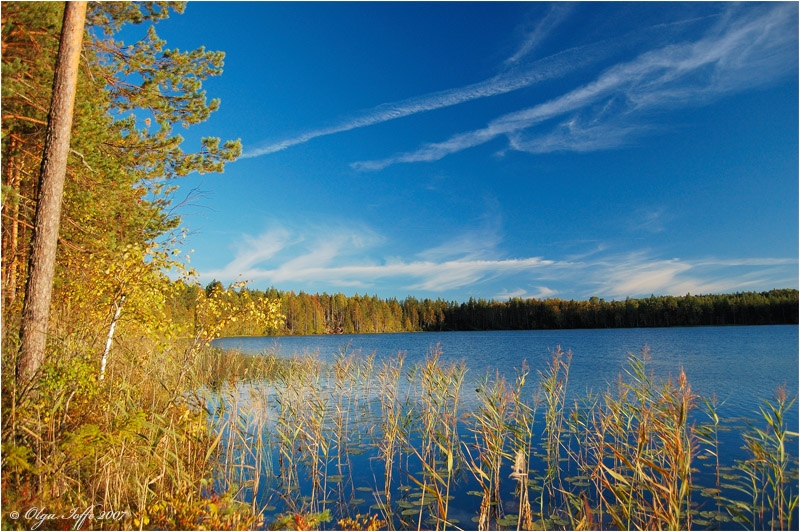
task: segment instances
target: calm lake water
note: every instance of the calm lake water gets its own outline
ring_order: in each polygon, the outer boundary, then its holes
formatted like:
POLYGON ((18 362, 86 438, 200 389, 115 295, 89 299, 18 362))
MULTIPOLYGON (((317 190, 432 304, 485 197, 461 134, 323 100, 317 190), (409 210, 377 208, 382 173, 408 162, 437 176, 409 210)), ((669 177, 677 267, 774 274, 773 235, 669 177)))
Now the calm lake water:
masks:
MULTIPOLYGON (((572 352, 565 407, 570 408, 571 399, 606 390, 627 369, 630 355, 649 349, 648 370, 663 379, 674 377, 684 368, 693 392, 709 398, 715 395, 722 404, 717 411, 724 420, 719 430, 719 452, 723 483, 716 474, 713 461, 705 451, 698 450, 693 477, 692 528, 710 530, 751 528, 734 520, 718 503, 724 498, 742 500, 741 489, 728 483, 744 482, 733 464, 747 458, 741 435, 751 427, 743 418, 756 419, 765 400, 773 400, 778 386, 784 386, 790 398, 798 394, 798 326, 733 327, 415 333, 279 337, 223 338, 213 342, 217 348, 237 350, 255 356, 266 352, 286 357, 312 355, 325 364, 332 364, 341 352, 375 356, 374 368, 382 367, 381 360, 395 358, 399 352, 406 353, 405 369, 422 362, 436 348, 441 349, 440 365, 463 361, 467 367, 459 413, 474 410, 478 379, 495 370, 513 382, 515 371, 526 361, 531 368, 528 391, 537 386, 537 370, 545 370, 555 349, 572 352)), ((330 509, 335 519, 326 528, 338 528, 334 523, 341 517, 384 511, 379 503, 385 472, 378 449, 382 413, 379 398, 369 394, 355 400, 350 428, 346 438, 336 440, 335 420, 336 392, 328 386, 328 414, 319 438, 328 442, 330 455, 322 461, 326 483, 315 491, 308 475, 311 462, 303 458, 301 470, 287 466, 282 456, 306 456, 310 448, 299 440, 278 453, 280 439, 275 432, 281 409, 273 383, 234 391, 221 401, 253 406, 256 396, 265 396, 264 415, 271 420, 261 428, 269 433, 263 459, 247 458, 250 470, 263 472, 244 494, 263 508, 268 523, 280 514, 305 508, 330 509)), ((423 473, 412 454, 406 454, 405 461, 394 464, 392 509, 396 518, 391 527, 417 529, 416 513, 425 497, 415 483, 423 473)), ((464 528, 473 530, 480 504, 478 483, 465 472, 462 464, 451 494, 453 499, 447 515, 464 528)), ((491 529, 515 529, 514 483, 509 477, 511 463, 506 463, 500 481, 506 498, 501 506, 507 517, 493 521, 491 529)), ((575 494, 589 485, 571 460, 558 466, 575 494)), ((789 442, 790 476, 786 490, 797 495, 797 438, 789 442)), ((798 408, 795 402, 786 419, 789 431, 798 431, 798 408)), ((700 402, 688 421, 701 425, 709 420, 700 402)), ((554 515, 543 525, 550 529, 569 529, 569 524, 554 515)), ((530 456, 532 470, 544 472, 543 453, 530 456)), ((780 528, 763 516, 756 518, 755 529, 780 528)), ((414 447, 427 435, 415 431, 408 442, 414 447)), ((465 443, 472 437, 462 424, 458 432, 465 443)), ((222 447, 237 438, 223 433, 222 447)), ((796 526, 798 508, 794 509, 792 527, 796 526)), ((435 521, 423 521, 423 527, 436 525, 435 521)), ((613 528, 612 523, 603 520, 602 527, 613 528)), ((251 414, 239 415, 248 424, 251 414)), ((536 431, 542 432, 541 421, 537 420, 536 431)), ((541 475, 530 480, 541 485, 541 475)), ((283 426, 294 429, 292 420, 283 426)))
MULTIPOLYGON (((366 355, 375 353, 377 359, 396 356, 398 352, 405 352, 409 364, 423 361, 433 347, 439 345, 442 350, 442 361, 464 361, 468 367, 467 384, 488 372, 497 370, 509 377, 525 359, 533 371, 544 369, 550 358, 550 352, 560 346, 564 351, 571 350, 573 354, 568 387, 572 393, 582 393, 588 390, 603 391, 608 383, 615 382, 627 365, 629 353, 639 353, 644 347, 649 347, 651 358, 649 367, 657 376, 665 378, 677 375, 683 366, 694 392, 710 397, 715 394, 724 404, 720 411, 725 417, 751 416, 764 399, 772 399, 779 385, 784 385, 790 396, 798 395, 798 326, 751 326, 575 330, 457 332, 226 338, 216 340, 213 345, 225 349, 235 349, 252 354, 275 350, 285 356, 316 353, 322 361, 331 361, 343 348, 366 355)), ((794 415, 793 426, 796 431, 798 421, 794 415)))

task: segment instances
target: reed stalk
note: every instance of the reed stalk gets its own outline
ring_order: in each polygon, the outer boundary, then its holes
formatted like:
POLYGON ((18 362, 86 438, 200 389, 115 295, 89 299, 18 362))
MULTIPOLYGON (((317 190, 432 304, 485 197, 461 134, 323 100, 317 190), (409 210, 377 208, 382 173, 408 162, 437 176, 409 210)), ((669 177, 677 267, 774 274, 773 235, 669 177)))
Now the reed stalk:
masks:
POLYGON ((549 366, 543 371, 538 372, 542 393, 545 419, 544 420, 544 443, 546 458, 546 468, 540 500, 540 512, 545 518, 545 495, 547 495, 548 514, 555 512, 558 495, 564 491, 561 475, 561 450, 563 446, 562 438, 564 433, 564 410, 570 363, 572 355, 571 351, 563 352, 559 345, 551 354, 551 360, 549 366))
POLYGON ((399 452, 399 448, 407 438, 405 430, 411 418, 407 413, 407 400, 404 404, 400 398, 400 386, 405 354, 401 353, 395 358, 384 361, 382 367, 377 376, 381 409, 380 421, 381 437, 378 444, 380 454, 384 462, 384 475, 383 498, 382 504, 385 518, 390 528, 394 526, 392 507, 392 485, 395 456, 399 452))
MULTIPOLYGON (((472 435, 473 444, 463 443, 464 451, 467 458, 467 466, 481 487, 483 492, 478 519, 478 530, 489 530, 493 517, 495 521, 500 520, 502 509, 502 498, 500 493, 501 469, 504 457, 509 457, 505 448, 511 402, 511 396, 506 380, 497 374, 492 379, 487 373, 477 384, 478 403, 475 411, 467 414, 467 429, 472 435), (477 459, 473 457, 471 449, 477 453, 477 459)), ((521 466, 519 472, 521 477, 523 469, 527 472, 527 467, 521 466)))
POLYGON ((517 530, 531 530, 533 526, 533 512, 530 504, 529 489, 529 481, 532 471, 530 463, 530 456, 532 451, 535 420, 538 403, 538 396, 534 401, 532 406, 523 400, 523 394, 529 369, 526 362, 516 371, 515 385, 512 391, 511 400, 510 424, 511 440, 511 450, 514 457, 512 472, 509 477, 517 481, 518 511, 517 530))
POLYGON ((435 498, 436 506, 436 529, 448 527, 447 517, 449 505, 451 484, 457 464, 459 447, 457 425, 460 391, 466 371, 465 363, 453 364, 443 368, 440 364, 441 347, 435 346, 417 372, 420 382, 420 394, 417 398, 417 404, 420 420, 420 449, 410 445, 411 452, 418 458, 422 469, 422 482, 409 474, 410 479, 421 488, 420 507, 416 526, 421 529, 425 506, 425 497, 429 494, 435 498))
POLYGON ((752 494, 751 517, 751 524, 755 527, 759 526, 791 530, 793 515, 798 506, 798 495, 796 483, 790 486, 788 480, 790 461, 790 454, 787 450, 787 442, 797 437, 797 433, 787 430, 785 416, 796 400, 796 396, 789 399, 784 387, 779 387, 776 395, 775 402, 765 401, 759 412, 765 424, 763 429, 758 427, 753 423, 749 423, 750 429, 744 434, 745 448, 751 456, 737 466, 750 481, 750 490, 752 494))

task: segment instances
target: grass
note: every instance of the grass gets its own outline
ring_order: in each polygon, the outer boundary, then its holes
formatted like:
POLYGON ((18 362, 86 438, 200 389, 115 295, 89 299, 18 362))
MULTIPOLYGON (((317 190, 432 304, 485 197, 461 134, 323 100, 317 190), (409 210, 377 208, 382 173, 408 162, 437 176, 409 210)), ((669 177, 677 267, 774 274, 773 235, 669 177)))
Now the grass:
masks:
MULTIPOLYGON (((785 416, 793 401, 784 398, 762 410, 767 430, 753 425, 743 438, 755 457, 737 464, 738 493, 719 482, 726 460, 720 453, 719 433, 726 423, 716 413, 716 403, 705 400, 708 424, 695 422, 702 399, 695 395, 683 370, 674 379, 656 380, 648 370, 649 352, 631 356, 623 378, 600 394, 578 397, 568 406, 570 352, 553 351, 549 365, 537 372, 538 379, 529 384, 530 369, 523 365, 510 385, 499 373, 477 379, 474 399, 461 404, 467 369, 463 364, 442 363, 440 350, 434 349, 423 363, 408 367, 404 356, 383 360, 375 370, 372 357, 360 362, 352 354, 338 357, 311 393, 308 377, 294 371, 292 384, 284 383, 277 393, 287 393, 289 386, 302 390, 304 414, 283 427, 309 427, 308 414, 327 392, 335 408, 314 426, 330 426, 330 441, 337 445, 337 456, 331 459, 336 487, 348 486, 352 496, 334 510, 349 520, 367 508, 357 492, 372 494, 376 516, 390 528, 433 529, 463 528, 451 514, 454 493, 461 497, 475 485, 474 524, 477 529, 672 529, 713 528, 713 523, 738 522, 756 529, 767 525, 777 529, 790 529, 797 512, 796 460, 786 443, 796 435, 785 429, 785 416), (365 480, 343 454, 356 454, 350 438, 364 438, 364 432, 350 424, 355 419, 374 419, 366 435, 372 483, 352 489, 365 480), (699 473, 700 457, 713 458, 710 485, 699 473), (756 498, 739 500, 735 494, 746 491, 756 498), (748 520, 741 519, 742 507, 749 508, 748 520)), ((296 491, 306 493, 290 511, 312 513, 328 508, 314 500, 328 498, 315 488, 329 478, 310 460, 301 468, 294 459, 296 491)))
MULTIPOLYGON (((218 355, 200 352, 194 344, 162 348, 139 341, 136 346, 122 344, 107 369, 104 381, 98 380, 95 360, 83 344, 68 342, 52 345, 47 362, 31 386, 20 390, 14 380, 15 349, 8 342, 3 351, 3 529, 13 529, 70 527, 58 516, 70 514, 74 508, 122 512, 119 518, 104 522, 105 527, 130 529, 151 528, 193 528, 199 525, 223 529, 256 527, 261 518, 237 499, 235 493, 219 490, 213 479, 222 450, 220 432, 209 426, 201 395, 189 392, 212 388, 217 384, 200 378, 211 374, 201 366, 218 355), (46 510, 43 522, 22 510, 34 507, 46 510), (11 510, 21 511, 18 520, 8 517, 11 510), (184 364, 180 373, 172 370, 178 364, 184 364), (150 353, 146 359, 140 356, 144 349, 150 353)), ((98 526, 98 521, 92 521, 86 526, 98 526)))
MULTIPOLYGON (((548 364, 534 372, 523 363, 510 381, 498 373, 470 378, 466 364, 445 362, 438 346, 419 364, 409 364, 404 354, 381 360, 344 350, 328 364, 313 355, 284 358, 270 353, 255 357, 193 346, 152 347, 144 360, 141 344, 119 348, 102 383, 96 377, 95 363, 80 345, 60 345, 49 359, 35 388, 18 391, 13 380, 13 353, 4 350, 3 393, 3 528, 33 528, 36 519, 9 519, 12 508, 45 507, 57 513, 94 504, 128 512, 121 520, 102 523, 107 528, 148 529, 246 529, 263 527, 262 518, 277 528, 406 529, 651 529, 712 529, 716 526, 789 530, 797 524, 798 501, 796 435, 786 423, 795 401, 780 388, 774 400, 765 403, 742 432, 743 458, 728 457, 719 435, 736 423, 719 418, 717 401, 696 396, 683 370, 673 379, 657 380, 648 369, 649 352, 632 355, 619 381, 598 394, 568 394, 571 353, 555 349, 548 364)), ((42 527, 64 527, 57 519, 44 520, 42 527)))

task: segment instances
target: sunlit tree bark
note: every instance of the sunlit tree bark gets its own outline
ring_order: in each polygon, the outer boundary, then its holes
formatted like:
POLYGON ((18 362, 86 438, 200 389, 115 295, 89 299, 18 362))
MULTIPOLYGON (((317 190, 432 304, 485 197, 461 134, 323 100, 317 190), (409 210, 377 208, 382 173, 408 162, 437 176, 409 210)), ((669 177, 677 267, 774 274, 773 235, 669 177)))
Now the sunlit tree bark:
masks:
POLYGON ((48 121, 48 125, 39 183, 39 194, 36 210, 28 279, 20 333, 21 345, 17 368, 18 375, 25 380, 31 378, 43 362, 46 342, 62 201, 69 149, 77 80, 87 2, 66 2, 48 121))

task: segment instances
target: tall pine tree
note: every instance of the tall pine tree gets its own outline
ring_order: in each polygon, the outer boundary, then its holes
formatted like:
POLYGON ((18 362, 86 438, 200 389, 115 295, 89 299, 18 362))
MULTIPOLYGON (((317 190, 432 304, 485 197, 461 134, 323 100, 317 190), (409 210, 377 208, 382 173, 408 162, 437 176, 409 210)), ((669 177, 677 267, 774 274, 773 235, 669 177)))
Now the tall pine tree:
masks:
POLYGON ((57 58, 46 137, 39 184, 39 193, 34 221, 32 249, 21 326, 21 346, 17 367, 19 376, 26 380, 34 375, 44 359, 50 308, 61 207, 70 141, 79 64, 87 2, 67 2, 64 14, 60 43, 57 58))
MULTIPOLYGON (((183 139, 173 132, 176 125, 187 127, 205 120, 219 105, 219 100, 208 100, 201 86, 205 78, 221 74, 224 55, 201 48, 191 51, 169 50, 151 26, 142 40, 129 45, 118 40, 117 32, 127 24, 152 24, 184 9, 183 2, 98 3, 89 2, 80 69, 58 237, 52 309, 59 310, 50 317, 50 336, 57 338, 79 335, 82 342, 100 349, 121 294, 114 283, 97 281, 109 272, 122 271, 132 256, 145 257, 144 251, 180 223, 172 213, 171 194, 175 188, 168 180, 195 172, 219 172, 242 151, 239 141, 222 142, 215 138, 203 139, 198 149, 185 153, 183 139)), ((38 185, 56 57, 64 4, 54 3, 10 2, 3 4, 2 39, 3 96, 2 121, 3 178, 2 233, 3 337, 5 343, 17 336, 21 313, 20 287, 25 284, 38 185)), ((144 318, 147 311, 135 308, 136 298, 129 299, 126 308, 134 315, 144 318)), ((137 278, 125 282, 142 282, 137 278)))

